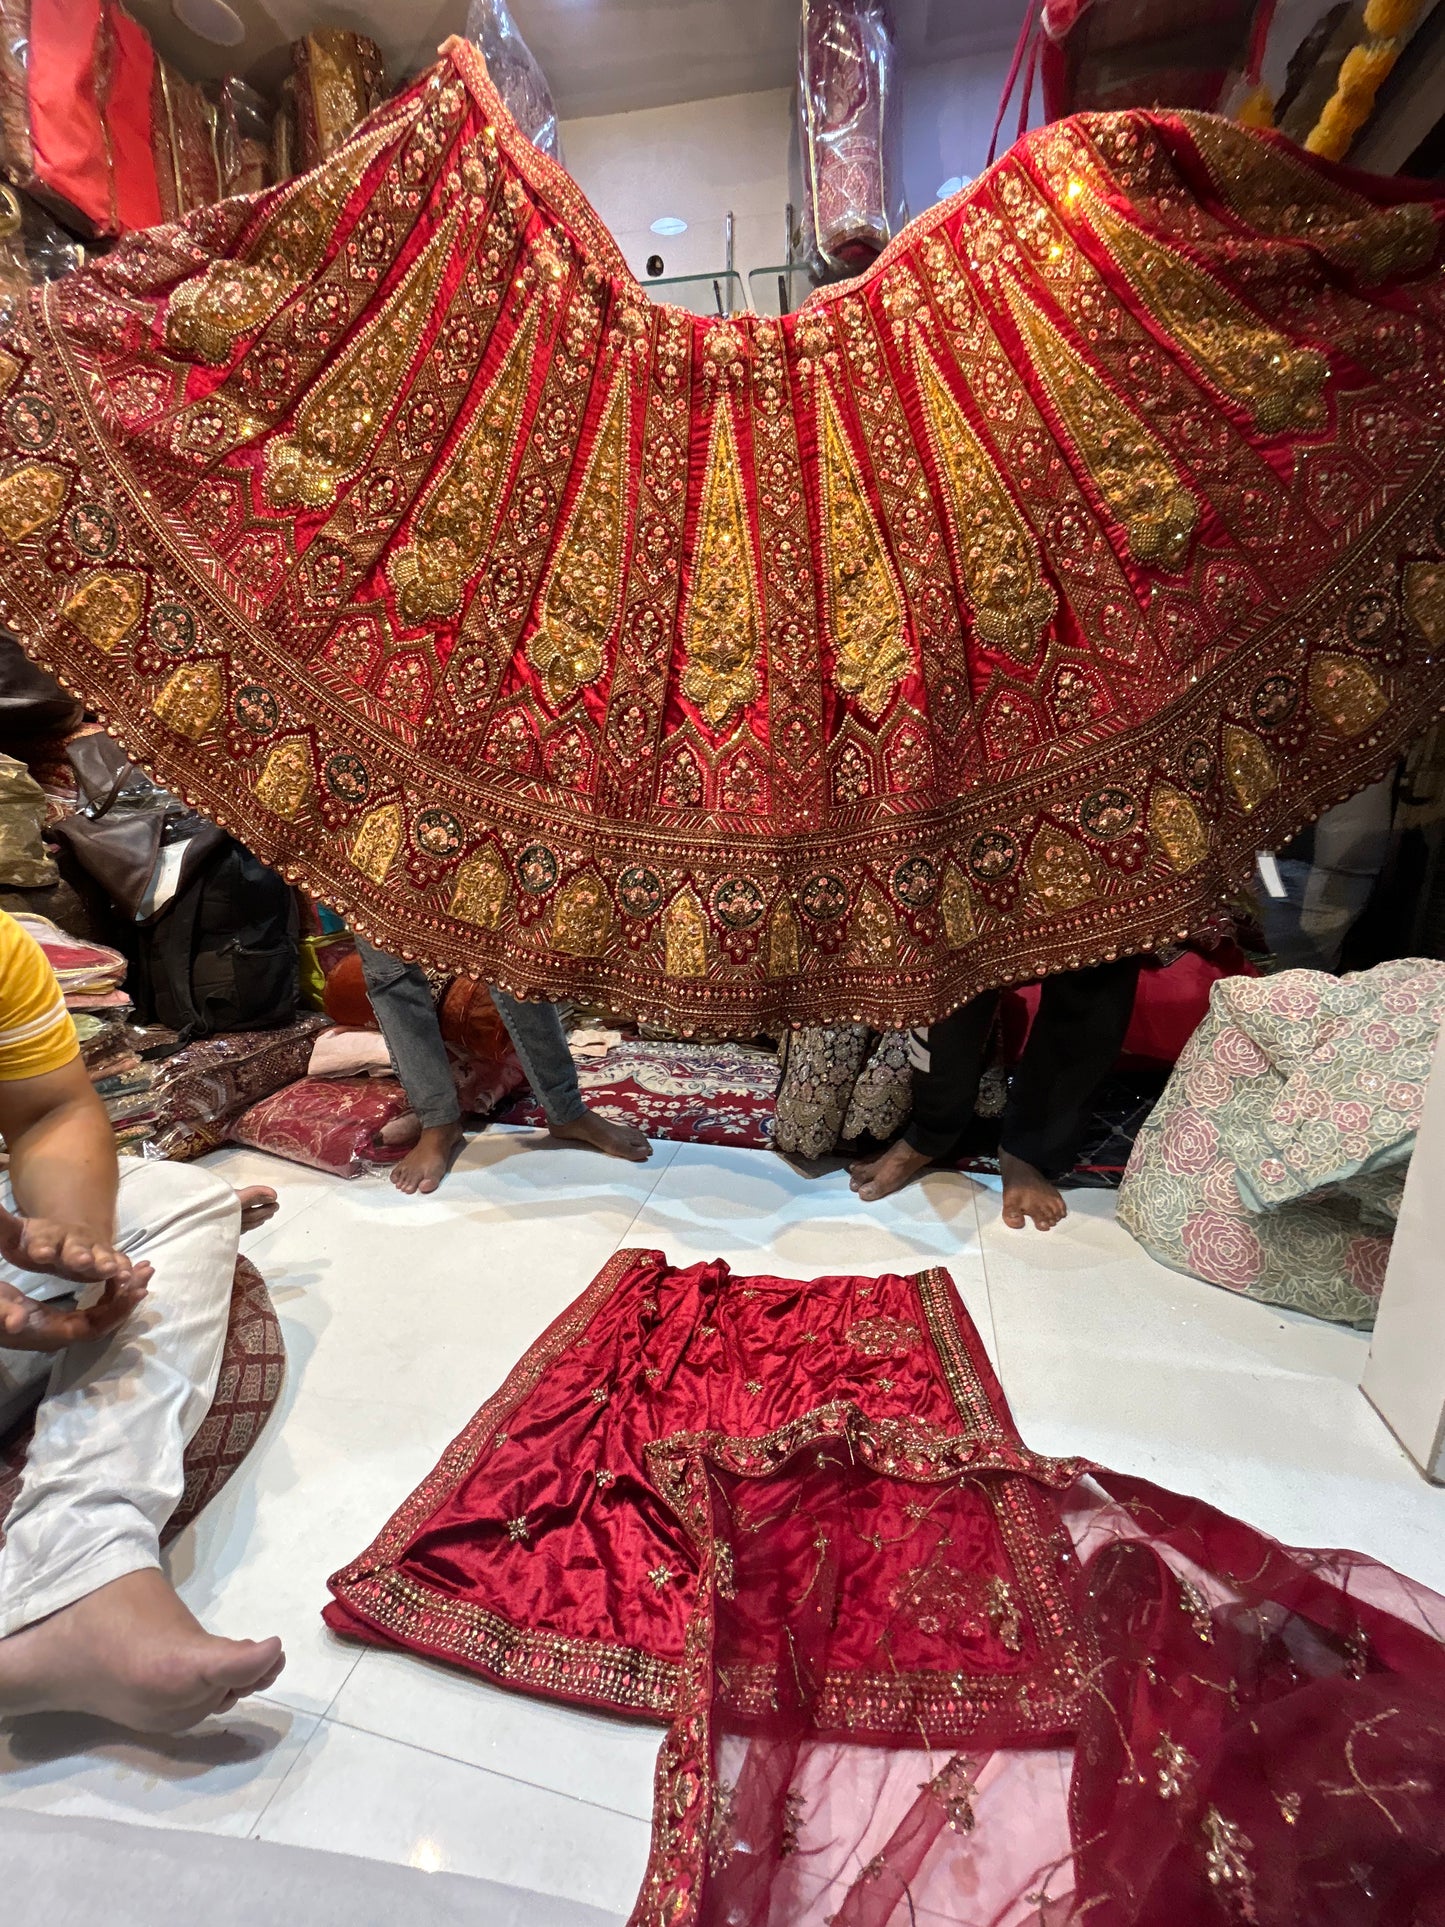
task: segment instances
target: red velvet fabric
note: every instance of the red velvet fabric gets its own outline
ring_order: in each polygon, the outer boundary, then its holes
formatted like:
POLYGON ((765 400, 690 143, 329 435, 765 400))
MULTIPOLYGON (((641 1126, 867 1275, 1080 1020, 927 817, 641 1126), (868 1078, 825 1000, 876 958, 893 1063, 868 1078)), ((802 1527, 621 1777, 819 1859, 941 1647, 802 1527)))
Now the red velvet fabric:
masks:
MULTIPOLYGON (((649 1452, 660 1440, 681 1437, 756 1438, 777 1432, 800 1414, 826 1409, 831 1436, 862 1425, 892 1441, 898 1466, 922 1443, 957 1467, 983 1456, 1014 1467, 1039 1464, 1022 1450, 976 1332, 955 1325, 953 1289, 944 1273, 859 1279, 736 1278, 721 1261, 674 1269, 660 1252, 623 1252, 533 1349, 367 1554, 334 1579, 328 1622, 563 1697, 631 1711, 669 1711, 700 1578, 696 1549, 661 1493, 649 1452), (931 1318, 944 1333, 948 1361, 928 1338, 931 1318)), ((881 1481, 871 1496, 882 1544, 844 1587, 857 1638, 842 1663, 868 1671, 872 1634, 864 1602, 871 1591, 907 1585, 910 1562, 896 1531, 916 1494, 881 1481)), ((954 1499, 950 1531, 973 1568, 1003 1574, 1008 1561, 998 1521, 968 1493, 954 1499)), ((1012 1656, 980 1634, 989 1669, 1028 1674, 1046 1662, 1037 1642, 1012 1656)), ((910 1715, 897 1707, 876 1717, 895 1728, 910 1715)), ((867 1674, 886 1699, 892 1688, 867 1674)))

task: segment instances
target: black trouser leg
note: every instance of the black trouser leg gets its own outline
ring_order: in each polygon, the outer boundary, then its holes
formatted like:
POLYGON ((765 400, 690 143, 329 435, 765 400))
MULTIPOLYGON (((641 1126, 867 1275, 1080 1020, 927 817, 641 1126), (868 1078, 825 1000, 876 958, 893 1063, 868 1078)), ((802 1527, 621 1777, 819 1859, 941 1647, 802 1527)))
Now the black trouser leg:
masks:
POLYGON ((1012 1078, 1000 1133, 1000 1147, 1054 1179, 1071 1169, 1089 1121, 1091 1103, 1120 1052, 1131 1016, 1141 959, 1136 956, 1048 978, 1042 985, 1039 1008, 1023 1056, 1012 1078))
POLYGON ((928 1072, 914 1072, 912 1120, 905 1134, 905 1141, 920 1154, 937 1161, 948 1157, 971 1122, 998 999, 997 991, 986 992, 927 1030, 930 1065, 928 1072))

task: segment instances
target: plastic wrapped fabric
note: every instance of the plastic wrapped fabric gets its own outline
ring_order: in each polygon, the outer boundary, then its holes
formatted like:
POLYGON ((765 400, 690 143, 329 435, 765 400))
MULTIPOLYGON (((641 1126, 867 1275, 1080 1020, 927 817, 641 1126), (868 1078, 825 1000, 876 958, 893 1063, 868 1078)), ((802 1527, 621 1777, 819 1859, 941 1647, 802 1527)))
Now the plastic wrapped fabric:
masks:
POLYGON ((369 1169, 398 1162, 417 1139, 421 1127, 399 1082, 393 1079, 314 1080, 304 1077, 251 1107, 231 1127, 229 1140, 346 1178, 360 1177, 369 1169))
POLYGON ((803 0, 800 33, 799 104, 807 218, 821 262, 832 272, 857 273, 866 267, 908 220, 898 155, 898 70, 889 0, 803 0))
POLYGON ((272 125, 270 152, 270 178, 273 184, 283 183, 291 179, 297 171, 297 130, 296 77, 294 72, 286 76, 281 86, 276 113, 272 125))
POLYGON ((152 122, 159 192, 166 219, 176 219, 219 200, 221 193, 216 147, 216 109, 200 88, 187 80, 165 60, 156 59, 152 95, 152 122))
POLYGON ((4 0, 0 8, 0 164, 8 178, 52 208, 71 225, 106 235, 154 224, 162 216, 152 144, 152 89, 155 60, 148 34, 112 0, 4 0))
POLYGON ((366 36, 338 29, 322 29, 294 43, 292 50, 295 76, 296 171, 305 172, 336 153, 357 126, 385 97, 385 71, 380 49, 366 36))
POLYGON ((54 884, 58 878, 56 867, 45 851, 41 833, 46 819, 46 797, 23 763, 9 756, 0 755, 0 884, 13 888, 43 888, 54 884))
POLYGON ((271 181, 272 122, 263 97, 236 76, 227 76, 215 89, 217 163, 221 197, 260 191, 271 181))
POLYGON ((121 233, 151 227, 162 219, 153 126, 156 56, 147 32, 120 7, 105 0, 106 66, 103 101, 107 156, 110 165, 114 230, 121 233))
POLYGON ((559 123, 555 105, 544 73, 515 24, 504 0, 470 0, 464 36, 481 50, 493 82, 519 127, 540 150, 560 164, 562 157, 559 123))

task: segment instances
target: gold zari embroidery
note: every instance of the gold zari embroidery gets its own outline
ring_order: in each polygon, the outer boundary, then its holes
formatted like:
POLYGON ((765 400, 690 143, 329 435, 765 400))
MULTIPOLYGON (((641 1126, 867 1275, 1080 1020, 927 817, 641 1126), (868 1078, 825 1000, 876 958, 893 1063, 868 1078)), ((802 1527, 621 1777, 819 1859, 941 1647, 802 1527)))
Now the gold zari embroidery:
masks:
POLYGON ((1127 534, 1130 553, 1136 562, 1174 570, 1182 568, 1199 513, 1198 503, 1174 470, 1160 445, 1132 409, 1101 380, 1033 303, 1010 286, 1007 290, 1010 309, 1029 347, 1044 388, 1073 440, 1096 487, 1127 534))
POLYGON ((439 228, 384 306, 302 403, 290 432, 269 441, 265 448, 264 492, 271 507, 323 508, 333 503, 341 486, 359 471, 383 432, 399 386, 433 310, 456 236, 457 216, 454 212, 439 228))
POLYGON ((155 712, 174 732, 198 740, 223 705, 222 673, 215 663, 184 665, 173 672, 155 699, 155 712))
POLYGON ((949 390, 933 358, 920 343, 916 359, 921 394, 936 452, 946 480, 948 506, 963 567, 965 586, 979 634, 992 646, 1007 648, 1020 661, 1030 661, 1057 609, 1057 597, 1044 579, 1036 540, 997 468, 949 390))
POLYGON ((18 542, 40 529, 51 525, 59 516, 69 488, 69 477, 64 470, 49 464, 27 463, 0 481, 0 532, 10 542, 18 542))
POLYGON ((352 863, 374 883, 381 883, 389 872, 400 848, 403 835, 401 808, 393 802, 376 809, 364 818, 351 846, 350 855, 352 863))
POLYGON ((1161 783, 1155 787, 1149 810, 1149 825, 1153 836, 1176 872, 1184 874, 1196 867, 1208 853, 1209 841, 1200 813, 1191 800, 1180 791, 1161 783))
POLYGON ((168 301, 165 319, 166 345, 171 351, 215 366, 225 362, 238 338, 256 332, 319 265, 339 215, 373 159, 388 141, 396 139, 396 128, 388 126, 364 133, 289 191, 262 224, 242 260, 213 260, 203 275, 183 282, 168 301))
POLYGON ((830 391, 820 388, 819 437, 828 598, 835 651, 834 679, 841 690, 856 697, 866 716, 879 717, 910 666, 902 593, 830 391))
POLYGON ((1167 335, 1177 341, 1223 392, 1250 410, 1258 427, 1266 433, 1316 424, 1322 419, 1321 389, 1328 371, 1326 356, 1312 349, 1300 348, 1251 314, 1216 281, 1172 248, 1147 236, 1086 186, 1083 196, 1089 217, 1104 238, 1142 305, 1167 335))
POLYGON ((630 438, 626 367, 615 376, 584 479, 544 592, 541 623, 528 644, 529 659, 543 676, 550 700, 559 708, 603 672, 606 646, 620 611, 626 524, 626 480, 630 438))
POLYGON ((488 850, 464 862, 459 869, 455 888, 448 907, 451 916, 485 929, 496 929, 511 894, 511 881, 505 865, 495 852, 488 850))
POLYGON ((93 574, 62 606, 62 613, 98 650, 108 654, 134 630, 140 619, 144 604, 145 592, 143 578, 136 574, 93 574))
POLYGON ((1344 738, 1356 737, 1372 726, 1389 709, 1389 700, 1377 679, 1364 664, 1351 658, 1320 654, 1311 661, 1308 678, 1309 700, 1312 710, 1334 733, 1344 738))
POLYGON ((1262 741, 1252 733, 1228 724, 1222 732, 1225 769, 1242 810, 1249 815, 1278 784, 1278 773, 1262 741))
POLYGON ((403 621, 411 624, 455 614, 461 605, 463 586, 481 564, 490 543, 502 487, 511 460, 530 383, 538 320, 534 309, 513 341, 454 452, 424 498, 414 524, 412 540, 396 553, 389 570, 403 621))
POLYGON ((715 418, 684 630, 687 663, 681 679, 682 690, 713 728, 720 728, 734 711, 753 701, 759 693, 758 661, 761 644, 761 615, 754 573, 741 470, 730 409, 722 404, 715 418))

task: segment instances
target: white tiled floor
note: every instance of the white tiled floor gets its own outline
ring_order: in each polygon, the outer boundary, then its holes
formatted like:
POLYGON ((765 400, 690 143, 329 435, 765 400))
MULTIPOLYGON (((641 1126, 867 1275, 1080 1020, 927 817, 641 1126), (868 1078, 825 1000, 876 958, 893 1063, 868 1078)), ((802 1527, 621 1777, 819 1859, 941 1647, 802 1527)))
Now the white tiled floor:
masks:
POLYGON ((675 1262, 722 1255, 735 1267, 803 1276, 948 1264, 998 1366, 1025 1437, 1042 1450, 1077 1452, 1198 1494, 1295 1543, 1354 1545, 1445 1591, 1445 1493, 1420 1481, 1356 1390, 1366 1339, 1253 1305, 1158 1268, 1116 1226, 1108 1194, 1073 1193, 1069 1221, 1047 1237, 1003 1229, 992 1194, 938 1174, 881 1207, 861 1207, 840 1171, 811 1179, 767 1154, 663 1144, 646 1167, 615 1164, 532 1133, 492 1132, 473 1140, 435 1198, 407 1201, 379 1181, 340 1182, 237 1150, 209 1160, 233 1180, 274 1182, 284 1209, 247 1247, 267 1279, 284 1325, 291 1367, 281 1409, 232 1485, 173 1549, 173 1571, 189 1604, 218 1632, 283 1634, 290 1664, 271 1695, 194 1734, 153 1748, 72 1722, 25 1722, 0 1743, 0 1803, 300 1843, 488 1878, 627 1914, 644 1866, 656 1732, 533 1702, 408 1659, 343 1644, 320 1624, 327 1574, 359 1551, 540 1331, 621 1245, 661 1246, 675 1262))

